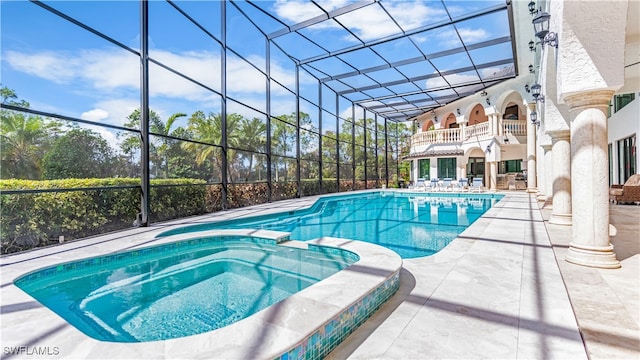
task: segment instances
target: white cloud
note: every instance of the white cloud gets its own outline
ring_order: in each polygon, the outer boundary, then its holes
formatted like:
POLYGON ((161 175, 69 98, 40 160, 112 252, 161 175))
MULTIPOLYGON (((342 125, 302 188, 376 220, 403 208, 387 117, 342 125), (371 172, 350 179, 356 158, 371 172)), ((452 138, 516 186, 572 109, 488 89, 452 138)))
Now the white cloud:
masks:
MULTIPOLYGON (((444 77, 453 85, 457 84, 461 84, 478 80, 477 76, 470 74, 451 74, 444 77)), ((445 80, 441 77, 436 77, 438 78, 433 78, 426 80, 425 85, 426 89, 431 89, 448 86, 445 80)))
MULTIPOLYGON (((467 44, 472 44, 489 38, 490 34, 484 29, 459 28, 458 32, 463 40, 467 44)), ((457 34, 453 29, 447 29, 449 30, 439 32, 435 35, 441 45, 449 47, 461 46, 461 44, 457 34)))
MULTIPOLYGON (((45 51, 37 53, 21 53, 13 50, 6 53, 6 59, 13 69, 60 84, 72 83, 78 87, 82 84, 91 90, 107 92, 111 95, 117 90, 138 90, 140 78, 139 61, 137 57, 122 51, 93 50, 80 50, 73 54, 61 51, 45 51)), ((156 49, 152 54, 153 58, 212 88, 219 89, 220 79, 220 54, 206 51, 193 51, 181 53, 174 53, 156 49)), ((178 77, 172 73, 151 64, 151 95, 182 98, 194 101, 208 101, 210 93, 200 87, 178 77)), ((241 59, 232 58, 227 61, 227 85, 235 91, 245 93, 265 93, 265 78, 256 70, 241 59)), ((292 88, 296 77, 273 61, 270 70, 282 82, 292 88)), ((265 63, 264 58, 253 56, 249 59, 256 63, 265 63)))
POLYGON ((109 113, 105 110, 98 108, 97 108, 82 113, 80 117, 82 119, 96 122, 105 119, 109 117, 109 113))
MULTIPOLYGON (((364 40, 376 39, 391 35, 400 33, 401 31, 383 10, 376 4, 371 4, 355 11, 337 17, 336 19, 349 28, 357 35, 364 40)), ((433 21, 433 17, 441 17, 447 14, 443 10, 427 6, 423 1, 394 1, 383 4, 386 9, 404 29, 414 29, 433 21)), ((274 10, 278 16, 291 23, 298 23, 323 14, 315 5, 307 1, 290 1, 278 0, 274 6, 274 10)), ((328 12, 348 5, 350 1, 340 0, 318 1, 318 4, 328 12)), ((310 30, 317 31, 341 27, 334 21, 324 21, 309 28, 310 30)))

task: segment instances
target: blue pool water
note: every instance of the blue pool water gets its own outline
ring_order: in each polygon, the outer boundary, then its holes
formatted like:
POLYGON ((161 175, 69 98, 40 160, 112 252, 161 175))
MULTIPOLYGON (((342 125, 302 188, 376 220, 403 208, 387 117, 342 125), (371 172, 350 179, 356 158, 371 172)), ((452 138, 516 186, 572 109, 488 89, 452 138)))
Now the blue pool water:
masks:
POLYGON ((223 327, 253 314, 347 267, 358 260, 358 255, 345 250, 312 245, 306 250, 275 245, 273 240, 250 238, 225 237, 195 239, 57 265, 28 274, 16 280, 16 285, 81 331, 98 340, 120 342, 138 342, 169 339, 202 333, 223 327))
POLYGON ((291 239, 300 240, 308 240, 326 236, 345 238, 369 242, 384 246, 396 252, 403 258, 413 258, 431 255, 445 247, 504 195, 494 194, 464 194, 454 193, 444 194, 406 193, 382 191, 368 194, 334 196, 322 198, 309 209, 234 220, 192 225, 168 231, 159 236, 214 229, 255 228, 291 232, 291 239))

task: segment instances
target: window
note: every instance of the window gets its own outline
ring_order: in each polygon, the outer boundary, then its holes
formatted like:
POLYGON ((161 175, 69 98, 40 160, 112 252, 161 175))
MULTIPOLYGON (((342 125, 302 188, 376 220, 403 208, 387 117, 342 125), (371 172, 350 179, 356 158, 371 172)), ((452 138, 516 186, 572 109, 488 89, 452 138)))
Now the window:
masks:
POLYGON ((442 179, 445 178, 456 178, 456 158, 438 158, 438 178, 442 179))
POLYGON ((635 99, 635 94, 633 93, 628 93, 630 94, 626 94, 616 95, 614 97, 614 113, 619 111, 625 106, 631 102, 635 99))
POLYGON ((619 176, 620 184, 623 184, 630 177, 636 173, 636 136, 635 134, 629 137, 618 141, 618 154, 619 176))
POLYGON ((517 173, 522 171, 521 166, 522 160, 506 160, 508 161, 503 161, 499 162, 498 171, 499 174, 513 173, 517 173))
POLYGON ((418 162, 418 178, 430 179, 430 159, 419 159, 418 162))

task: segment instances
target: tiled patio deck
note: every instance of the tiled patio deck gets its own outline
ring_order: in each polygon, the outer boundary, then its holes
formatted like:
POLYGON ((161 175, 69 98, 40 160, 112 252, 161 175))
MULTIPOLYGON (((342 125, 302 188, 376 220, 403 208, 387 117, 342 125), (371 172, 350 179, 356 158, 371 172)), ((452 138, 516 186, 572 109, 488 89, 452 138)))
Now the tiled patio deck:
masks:
MULTIPOLYGON (((639 297, 639 288, 640 206, 612 206, 612 222, 619 230, 613 241, 623 266, 620 270, 601 270, 584 268, 561 261, 568 242, 570 228, 552 226, 544 221, 549 215, 546 210, 540 210, 534 197, 522 192, 509 192, 501 201, 442 251, 431 257, 404 260, 400 290, 382 309, 330 354, 330 358, 379 359, 469 358, 576 359, 640 358, 639 297)), ((55 345, 60 338, 59 330, 46 325, 26 326, 37 323, 37 319, 29 319, 30 311, 41 306, 37 303, 16 303, 11 300, 12 293, 19 290, 12 285, 12 274, 40 267, 44 262, 70 260, 69 255, 85 257, 132 247, 148 242, 168 224, 148 228, 131 230, 2 258, 2 337, 6 340, 8 331, 20 331, 21 344, 9 344, 3 341, 3 345, 55 345), (14 324, 18 317, 26 319, 25 326, 7 328, 7 318, 14 324)), ((188 220, 194 222, 294 209, 310 205, 317 198, 311 197, 218 213, 188 220)))

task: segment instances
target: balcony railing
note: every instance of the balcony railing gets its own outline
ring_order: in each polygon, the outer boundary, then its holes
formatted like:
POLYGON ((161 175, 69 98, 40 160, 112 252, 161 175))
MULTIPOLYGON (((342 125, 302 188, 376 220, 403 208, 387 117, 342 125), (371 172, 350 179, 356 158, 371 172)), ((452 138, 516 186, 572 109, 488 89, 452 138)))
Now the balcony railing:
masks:
MULTIPOLYGON (((490 122, 484 122, 479 124, 468 126, 464 128, 442 129, 432 130, 414 134, 411 138, 411 146, 412 150, 434 144, 440 144, 463 143, 470 140, 479 140, 491 138, 493 136, 499 135, 498 133, 492 134, 490 130, 490 122)), ((502 120, 503 134, 510 134, 516 136, 525 136, 527 128, 526 120, 502 120)))
POLYGON ((511 134, 515 136, 526 136, 527 129, 527 125, 526 120, 503 120, 504 134, 511 134))

